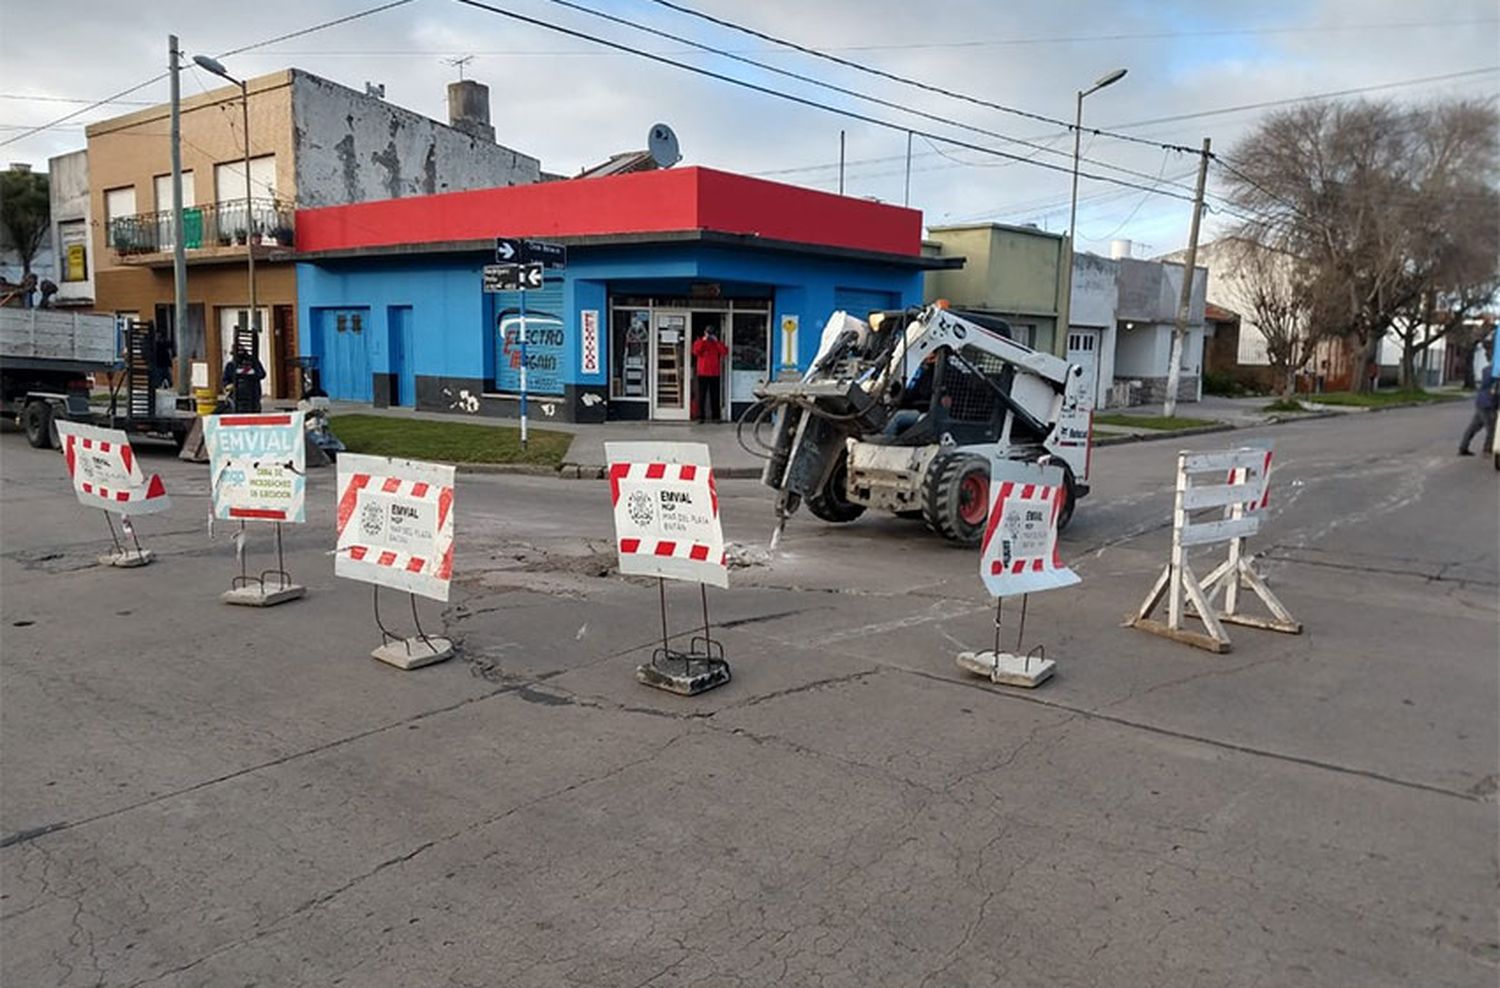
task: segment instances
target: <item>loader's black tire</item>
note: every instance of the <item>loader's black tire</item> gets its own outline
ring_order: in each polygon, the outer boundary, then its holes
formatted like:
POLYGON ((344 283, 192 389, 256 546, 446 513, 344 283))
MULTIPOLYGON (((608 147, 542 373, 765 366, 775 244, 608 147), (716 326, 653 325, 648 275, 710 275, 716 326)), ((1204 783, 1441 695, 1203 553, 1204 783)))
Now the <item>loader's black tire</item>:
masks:
POLYGON ((929 465, 924 484, 924 519, 929 527, 953 543, 964 546, 977 546, 981 541, 988 517, 990 468, 987 459, 969 454, 944 453, 938 455, 929 465))
POLYGON ((830 523, 848 523, 860 517, 866 510, 866 506, 850 502, 847 497, 847 453, 840 459, 824 486, 817 494, 807 497, 805 502, 809 510, 815 517, 830 523))
POLYGON ((1061 532, 1067 528, 1073 516, 1076 499, 1076 482, 1070 468, 1064 463, 1064 499, 1058 515, 1058 531, 1061 532))
POLYGON ((53 421, 54 409, 48 401, 33 401, 26 405, 22 413, 22 423, 27 441, 32 447, 40 449, 60 447, 60 442, 53 421))

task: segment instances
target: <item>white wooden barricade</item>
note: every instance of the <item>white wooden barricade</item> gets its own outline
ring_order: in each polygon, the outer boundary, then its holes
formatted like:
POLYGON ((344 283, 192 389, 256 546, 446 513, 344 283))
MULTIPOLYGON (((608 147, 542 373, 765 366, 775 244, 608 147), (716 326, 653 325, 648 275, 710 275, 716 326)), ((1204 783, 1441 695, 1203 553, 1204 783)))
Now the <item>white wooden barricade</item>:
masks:
POLYGON ((1179 454, 1177 470, 1171 557, 1129 625, 1218 653, 1230 651, 1231 642, 1222 625, 1229 623, 1299 634, 1302 628, 1253 567, 1253 556, 1245 551, 1245 540, 1258 532, 1269 494, 1272 452, 1269 445, 1216 452, 1179 454), (1228 557, 1200 581, 1189 564, 1187 551, 1190 547, 1228 542, 1228 557), (1241 587, 1251 589, 1273 615, 1269 619, 1241 612, 1239 608, 1241 587), (1207 634, 1184 628, 1184 617, 1195 616, 1202 622, 1207 634), (1150 616, 1166 598, 1168 615, 1165 623, 1150 616), (1225 597, 1222 610, 1213 604, 1221 591, 1225 597), (1201 514, 1206 509, 1223 509, 1217 517, 1201 514))

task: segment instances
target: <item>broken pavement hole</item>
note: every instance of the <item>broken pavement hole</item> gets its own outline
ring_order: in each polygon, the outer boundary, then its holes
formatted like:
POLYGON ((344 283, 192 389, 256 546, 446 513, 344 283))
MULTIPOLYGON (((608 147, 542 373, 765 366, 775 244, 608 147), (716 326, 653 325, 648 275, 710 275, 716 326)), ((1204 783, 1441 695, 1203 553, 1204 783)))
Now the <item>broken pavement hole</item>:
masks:
POLYGON ((36 623, 32 620, 19 620, 12 622, 13 627, 29 627, 36 623))

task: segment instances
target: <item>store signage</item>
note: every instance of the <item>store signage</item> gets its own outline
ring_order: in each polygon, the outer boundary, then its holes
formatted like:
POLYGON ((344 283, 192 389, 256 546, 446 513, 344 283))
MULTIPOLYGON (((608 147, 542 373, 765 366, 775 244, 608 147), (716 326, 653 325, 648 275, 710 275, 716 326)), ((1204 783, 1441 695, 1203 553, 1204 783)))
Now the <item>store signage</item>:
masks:
POLYGON ((448 601, 454 543, 454 466, 417 461, 344 453, 337 458, 338 474, 336 575, 397 589, 442 601, 448 601))
POLYGON ((605 444, 621 574, 653 576, 728 587, 727 564, 719 514, 719 503, 707 446, 700 443, 627 442, 605 444))
POLYGON ((486 265, 483 269, 483 291, 487 293, 533 290, 542 288, 544 282, 543 267, 539 262, 529 264, 512 264, 486 265))
POLYGON ((580 370, 583 375, 592 375, 600 372, 600 339, 599 320, 600 314, 598 310, 581 310, 580 315, 581 338, 580 343, 580 370))
POLYGON ((126 434, 122 431, 55 419, 54 423, 59 435, 67 468, 80 504, 124 515, 158 513, 171 507, 160 475, 144 476, 126 434))
POLYGON ((203 418, 204 440, 210 463, 211 495, 215 518, 228 520, 261 520, 290 523, 305 523, 305 435, 303 412, 272 414, 207 416, 203 418))
POLYGON ((536 263, 551 268, 566 268, 566 247, 558 244, 523 239, 496 237, 496 261, 501 264, 523 264, 536 263))
MULTIPOLYGON (((527 391, 531 393, 564 395, 562 372, 565 351, 565 328, 561 318, 554 314, 530 309, 524 317, 525 361, 527 369, 527 391)), ((499 352, 497 356, 496 386, 504 393, 518 394, 521 389, 520 373, 523 355, 522 338, 523 318, 518 309, 505 309, 498 314, 499 352)))

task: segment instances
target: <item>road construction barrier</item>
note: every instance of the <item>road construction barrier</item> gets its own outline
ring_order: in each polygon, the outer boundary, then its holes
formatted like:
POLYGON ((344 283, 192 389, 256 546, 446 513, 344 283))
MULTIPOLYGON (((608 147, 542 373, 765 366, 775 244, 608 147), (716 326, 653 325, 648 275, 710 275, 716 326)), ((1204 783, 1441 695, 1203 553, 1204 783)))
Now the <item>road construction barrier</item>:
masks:
POLYGON ((1245 550, 1246 539, 1258 532, 1268 503, 1273 451, 1269 444, 1226 451, 1179 454, 1176 478, 1171 557, 1135 615, 1127 622, 1132 626, 1217 653, 1229 652, 1233 644, 1222 626, 1227 623, 1300 634, 1301 625, 1271 591, 1253 565, 1254 557, 1245 550), (1200 581, 1191 567, 1187 554, 1190 547, 1227 543, 1229 555, 1200 581), (1271 611, 1269 619, 1240 611, 1240 590, 1249 588, 1271 611), (1165 623, 1150 617, 1165 598, 1168 607, 1165 623), (1185 617, 1197 617, 1207 633, 1184 628, 1185 617), (1222 592, 1225 606, 1216 609, 1213 602, 1222 592))
POLYGON ((727 564, 719 513, 719 501, 707 446, 699 443, 605 443, 620 571, 624 574, 657 577, 663 643, 636 672, 640 683, 684 695, 693 695, 730 681, 730 672, 721 644, 711 636, 706 586, 728 587, 727 564), (703 634, 691 637, 687 651, 674 648, 669 634, 664 580, 669 579, 699 584, 703 613, 703 634))
POLYGON ((294 582, 285 568, 281 524, 305 522, 305 490, 306 444, 302 412, 263 414, 213 415, 202 417, 203 437, 209 459, 212 509, 215 518, 240 522, 234 541, 241 571, 221 598, 226 603, 256 606, 271 606, 304 596, 306 588, 294 582), (276 565, 251 577, 247 567, 246 522, 272 522, 275 527, 276 565))
POLYGON ((1062 563, 1057 546, 1059 516, 1067 494, 1062 467, 1022 462, 995 455, 991 462, 989 515, 980 550, 980 576, 987 590, 996 598, 993 649, 988 651, 964 651, 957 656, 957 664, 966 671, 989 677, 994 683, 1033 687, 1052 677, 1056 661, 1047 658, 1041 644, 1022 652, 1028 594, 1078 584, 1081 578, 1062 563), (1004 598, 1018 595, 1022 598, 1015 653, 1000 650, 1004 598))
POLYGON ((426 462, 346 453, 338 456, 335 574, 371 584, 375 619, 383 644, 371 656, 406 670, 445 660, 454 653, 451 640, 427 635, 420 624, 415 595, 446 602, 449 598, 454 546, 454 466, 426 462), (381 620, 378 594, 382 585, 408 593, 417 634, 406 638, 392 633, 381 620))
POLYGON ((142 548, 129 516, 162 512, 170 508, 170 499, 159 475, 144 476, 125 432, 58 419, 56 424, 66 464, 77 497, 82 505, 103 510, 115 551, 99 558, 102 564, 126 568, 145 565, 152 560, 152 552, 142 548), (112 513, 120 515, 122 531, 132 540, 129 547, 122 543, 111 518, 112 513))

